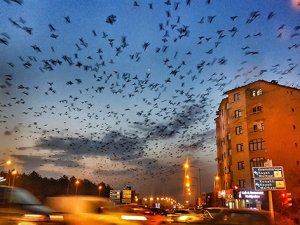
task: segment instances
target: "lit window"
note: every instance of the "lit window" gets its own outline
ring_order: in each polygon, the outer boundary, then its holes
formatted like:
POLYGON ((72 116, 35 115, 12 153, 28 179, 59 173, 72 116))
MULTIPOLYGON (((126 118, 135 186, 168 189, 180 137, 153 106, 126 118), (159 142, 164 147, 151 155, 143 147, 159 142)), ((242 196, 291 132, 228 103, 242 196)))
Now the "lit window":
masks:
POLYGON ((234 96, 234 101, 236 101, 240 100, 240 93, 235 93, 234 96))
POLYGON ((242 113, 241 110, 236 110, 234 111, 235 115, 235 118, 237 118, 241 117, 242 113))
POLYGON ((263 131, 264 129, 264 123, 263 122, 259 122, 254 124, 253 125, 253 131, 255 132, 259 131, 263 131))
POLYGON ((237 152, 242 152, 243 150, 243 144, 242 143, 240 144, 235 145, 237 146, 237 152))
POLYGON ((243 170, 245 168, 244 163, 244 161, 239 161, 238 164, 238 170, 243 170))
POLYGON ((236 135, 242 134, 242 126, 237 126, 239 127, 235 127, 235 131, 236 135))
POLYGON ((257 89, 259 90, 252 90, 251 94, 252 96, 253 97, 257 96, 262 95, 263 91, 262 93, 262 89, 257 89))

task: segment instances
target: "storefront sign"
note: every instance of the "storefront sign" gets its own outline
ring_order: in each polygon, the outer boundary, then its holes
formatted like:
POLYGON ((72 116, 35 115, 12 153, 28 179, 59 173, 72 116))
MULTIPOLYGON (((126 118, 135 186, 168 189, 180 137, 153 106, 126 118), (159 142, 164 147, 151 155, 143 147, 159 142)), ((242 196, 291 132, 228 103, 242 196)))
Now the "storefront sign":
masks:
POLYGON ((264 194, 264 192, 262 191, 242 191, 241 192, 240 191, 242 198, 249 199, 257 199, 261 198, 264 194))

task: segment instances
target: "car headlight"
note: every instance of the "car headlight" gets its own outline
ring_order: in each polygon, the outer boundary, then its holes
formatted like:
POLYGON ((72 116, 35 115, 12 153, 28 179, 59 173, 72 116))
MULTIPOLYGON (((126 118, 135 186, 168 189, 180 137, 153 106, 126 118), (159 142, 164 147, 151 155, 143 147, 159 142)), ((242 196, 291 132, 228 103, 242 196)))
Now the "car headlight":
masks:
POLYGON ((64 219, 63 215, 50 215, 50 220, 53 221, 63 221, 64 219))
POLYGON ((35 214, 24 214, 23 219, 23 220, 28 221, 48 221, 49 219, 49 217, 45 215, 35 214))
POLYGON ((188 220, 188 216, 179 216, 178 219, 178 221, 184 221, 188 220))
POLYGON ((144 221, 148 219, 144 216, 135 216, 127 215, 123 215, 120 217, 124 220, 129 220, 144 221))

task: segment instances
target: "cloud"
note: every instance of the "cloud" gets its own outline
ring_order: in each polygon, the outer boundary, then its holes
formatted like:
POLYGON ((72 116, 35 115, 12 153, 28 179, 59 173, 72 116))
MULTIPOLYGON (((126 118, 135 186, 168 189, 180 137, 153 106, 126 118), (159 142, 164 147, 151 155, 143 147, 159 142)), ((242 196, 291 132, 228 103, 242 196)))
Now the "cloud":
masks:
POLYGON ((22 165, 24 171, 29 171, 38 170, 41 165, 45 162, 45 158, 41 156, 27 155, 15 155, 17 154, 11 156, 16 159, 18 162, 18 164, 22 165))
POLYGON ((62 150, 65 152, 60 156, 72 154, 70 155, 101 156, 106 156, 113 160, 126 160, 143 157, 143 148, 145 141, 143 138, 139 138, 136 134, 128 134, 124 135, 117 131, 111 131, 104 136, 101 140, 95 140, 91 138, 81 137, 55 137, 41 138, 36 144, 35 148, 42 149, 62 150))

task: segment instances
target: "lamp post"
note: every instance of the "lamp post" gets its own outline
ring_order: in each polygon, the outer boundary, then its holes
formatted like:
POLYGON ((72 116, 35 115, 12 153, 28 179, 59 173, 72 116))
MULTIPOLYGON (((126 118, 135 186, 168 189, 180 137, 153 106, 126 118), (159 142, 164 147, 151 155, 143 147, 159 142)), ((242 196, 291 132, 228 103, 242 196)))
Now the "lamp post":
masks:
POLYGON ((75 182, 75 195, 77 195, 78 187, 80 183, 79 179, 78 181, 77 179, 75 182))

